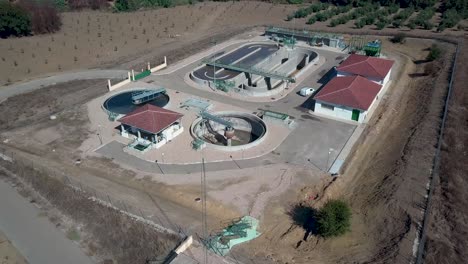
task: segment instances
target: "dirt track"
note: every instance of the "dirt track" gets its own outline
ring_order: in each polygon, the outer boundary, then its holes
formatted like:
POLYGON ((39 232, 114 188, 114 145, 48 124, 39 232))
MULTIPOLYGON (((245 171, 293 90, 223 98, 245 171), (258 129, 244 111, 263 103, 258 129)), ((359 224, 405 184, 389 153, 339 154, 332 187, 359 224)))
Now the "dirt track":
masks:
POLYGON ((468 59, 468 49, 467 40, 465 37, 464 44, 460 50, 460 56, 458 60, 454 85, 442 147, 439 177, 436 179, 428 231, 428 239, 426 247, 425 263, 431 264, 448 263, 464 263, 468 258, 468 254, 466 250, 468 247, 467 235, 468 237, 468 199, 466 191, 468 187, 468 180, 466 172, 468 171, 467 155, 468 135, 466 128, 468 127, 468 111, 466 106, 468 102, 468 94, 466 90, 467 75, 468 69, 466 62, 468 59))

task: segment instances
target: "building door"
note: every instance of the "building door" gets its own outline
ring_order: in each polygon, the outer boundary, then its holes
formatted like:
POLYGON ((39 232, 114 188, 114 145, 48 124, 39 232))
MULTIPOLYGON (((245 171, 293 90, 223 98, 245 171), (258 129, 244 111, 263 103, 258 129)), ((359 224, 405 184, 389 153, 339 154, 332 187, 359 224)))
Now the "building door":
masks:
POLYGON ((357 121, 359 120, 360 111, 355 109, 353 109, 352 114, 352 120, 357 121))

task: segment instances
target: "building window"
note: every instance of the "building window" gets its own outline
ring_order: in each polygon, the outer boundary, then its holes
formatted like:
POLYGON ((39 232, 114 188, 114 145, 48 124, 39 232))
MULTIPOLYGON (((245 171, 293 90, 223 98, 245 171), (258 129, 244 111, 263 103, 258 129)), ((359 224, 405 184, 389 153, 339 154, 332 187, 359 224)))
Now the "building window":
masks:
POLYGON ((321 107, 326 109, 329 110, 334 111, 334 106, 332 105, 322 103, 321 106, 321 107))

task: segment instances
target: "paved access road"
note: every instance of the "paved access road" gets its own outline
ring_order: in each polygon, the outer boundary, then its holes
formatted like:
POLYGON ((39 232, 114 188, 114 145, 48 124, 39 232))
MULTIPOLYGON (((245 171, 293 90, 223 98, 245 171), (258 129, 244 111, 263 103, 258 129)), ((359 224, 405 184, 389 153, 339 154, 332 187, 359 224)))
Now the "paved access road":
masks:
POLYGON ((66 238, 64 234, 60 231, 45 217, 39 216, 40 210, 17 193, 17 191, 7 183, 0 179, 0 228, 29 263, 34 264, 90 264, 94 262, 80 250, 79 245, 66 238))

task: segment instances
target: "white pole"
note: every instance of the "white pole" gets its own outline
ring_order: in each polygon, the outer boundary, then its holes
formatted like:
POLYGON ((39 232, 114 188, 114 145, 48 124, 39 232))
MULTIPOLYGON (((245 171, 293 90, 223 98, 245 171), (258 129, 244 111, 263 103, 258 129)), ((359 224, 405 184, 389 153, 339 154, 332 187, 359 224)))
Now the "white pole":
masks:
POLYGON ((111 84, 110 79, 108 79, 108 87, 109 91, 110 91, 112 87, 111 84))
POLYGON ((134 71, 132 68, 132 81, 136 80, 135 79, 134 71))

